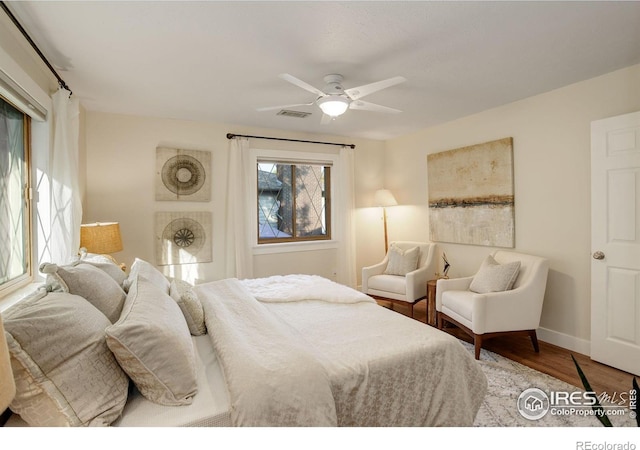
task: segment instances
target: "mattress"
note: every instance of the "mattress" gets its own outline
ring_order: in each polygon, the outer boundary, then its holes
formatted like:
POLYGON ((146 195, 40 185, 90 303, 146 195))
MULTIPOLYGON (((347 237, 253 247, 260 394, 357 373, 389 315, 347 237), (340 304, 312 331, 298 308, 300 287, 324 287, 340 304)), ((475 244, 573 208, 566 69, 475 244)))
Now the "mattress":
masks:
MULTIPOLYGON (((194 397, 192 404, 183 406, 165 406, 154 403, 142 396, 132 383, 130 393, 122 416, 111 425, 122 427, 222 427, 231 426, 230 405, 229 395, 223 373, 208 335, 192 336, 196 355, 196 360, 198 392, 194 397)), ((17 415, 12 415, 5 426, 12 427, 28 425, 17 415)))

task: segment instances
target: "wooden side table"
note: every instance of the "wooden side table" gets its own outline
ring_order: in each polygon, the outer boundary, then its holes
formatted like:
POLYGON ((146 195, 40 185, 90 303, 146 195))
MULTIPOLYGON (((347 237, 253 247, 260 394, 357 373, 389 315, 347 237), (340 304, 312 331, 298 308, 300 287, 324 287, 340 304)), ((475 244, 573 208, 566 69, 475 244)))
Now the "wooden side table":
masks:
POLYGON ((436 292, 437 280, 429 280, 427 283, 427 301, 426 320, 427 324, 435 327, 437 326, 436 305, 436 292))

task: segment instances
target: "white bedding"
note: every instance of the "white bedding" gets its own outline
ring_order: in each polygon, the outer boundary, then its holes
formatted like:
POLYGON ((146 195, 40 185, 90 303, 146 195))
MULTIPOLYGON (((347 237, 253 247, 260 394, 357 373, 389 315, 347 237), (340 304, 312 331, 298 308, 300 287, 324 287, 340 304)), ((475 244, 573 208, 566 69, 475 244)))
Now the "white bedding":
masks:
MULTIPOLYGON (((192 337, 196 355, 196 364, 198 392, 194 399, 192 404, 183 406, 166 406, 154 403, 143 397, 135 387, 131 384, 129 396, 123 414, 112 426, 127 427, 183 427, 208 426, 227 427, 231 426, 229 397, 224 377, 208 335, 192 337)), ((9 419, 5 426, 10 427, 23 427, 28 426, 19 416, 14 414, 9 419)))
POLYGON ((240 282, 258 301, 268 303, 298 302, 305 300, 318 300, 333 303, 340 303, 351 304, 361 302, 376 303, 371 297, 361 292, 316 275, 295 275, 274 276, 262 278, 241 280, 240 282))
MULTIPOLYGON (((395 426, 471 426, 486 391, 486 378, 476 362, 455 338, 433 328, 378 306, 352 289, 346 299, 331 291, 326 283, 320 289, 310 278, 305 289, 303 276, 294 276, 288 288, 285 277, 274 277, 278 293, 260 302, 248 293, 269 285, 269 279, 243 281, 227 280, 199 285, 197 291, 205 309, 209 331, 229 387, 233 425, 284 425, 395 426), (335 424, 331 415, 331 402, 335 411, 335 424), (250 386, 252 396, 243 395, 250 386), (285 300, 277 303, 277 294, 285 300), (299 416, 291 416, 297 407, 299 416), (210 323, 214 317, 223 318, 210 323)), ((333 283, 338 291, 349 289, 333 283)))
POLYGON ((122 416, 112 425, 123 427, 142 427, 153 426, 176 427, 215 426, 231 426, 229 397, 224 377, 215 353, 208 336, 192 336, 196 355, 196 370, 198 391, 190 405, 178 406, 165 406, 151 402, 141 395, 134 386, 130 393, 122 416))
POLYGON ((286 324, 266 309, 265 304, 258 302, 238 280, 228 279, 197 286, 196 292, 203 305, 208 332, 224 373, 230 396, 232 422, 234 426, 333 426, 337 424, 335 406, 327 374, 320 362, 309 353, 304 345, 286 324))
MULTIPOLYGON (((287 425, 360 426, 471 426, 486 391, 486 378, 476 362, 455 338, 434 328, 381 307, 364 294, 318 277, 291 276, 239 281, 234 279, 197 285, 196 291, 204 306, 209 334, 192 338, 196 349, 198 393, 190 406, 162 406, 148 401, 133 388, 122 416, 113 426, 221 426, 244 425, 277 426, 287 425)), ((19 416, 12 416, 6 426, 24 426, 19 416)))

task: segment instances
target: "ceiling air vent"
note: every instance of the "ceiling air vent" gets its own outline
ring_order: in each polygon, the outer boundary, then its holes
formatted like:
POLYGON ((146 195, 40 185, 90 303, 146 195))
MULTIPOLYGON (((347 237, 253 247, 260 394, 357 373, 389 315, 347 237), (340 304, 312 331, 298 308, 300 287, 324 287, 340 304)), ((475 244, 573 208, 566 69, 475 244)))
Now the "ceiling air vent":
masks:
POLYGON ((310 115, 312 114, 308 112, 289 110, 280 110, 277 114, 277 115, 282 116, 300 118, 305 118, 310 115))

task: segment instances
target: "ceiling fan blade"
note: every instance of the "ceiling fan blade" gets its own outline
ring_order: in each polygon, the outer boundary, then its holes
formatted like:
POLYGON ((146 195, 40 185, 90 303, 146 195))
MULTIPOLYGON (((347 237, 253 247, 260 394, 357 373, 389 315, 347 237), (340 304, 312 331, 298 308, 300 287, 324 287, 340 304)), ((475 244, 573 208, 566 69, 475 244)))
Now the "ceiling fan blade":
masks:
POLYGON ((321 119, 321 124, 325 125, 331 123, 334 118, 324 113, 321 119))
POLYGON ((280 78, 293 84, 299 87, 315 94, 319 96, 324 96, 325 93, 311 85, 287 73, 284 73, 279 75, 280 78))
POLYGON ((355 110, 362 110, 375 112, 390 113, 395 114, 400 113, 403 111, 396 109, 376 104, 360 100, 355 101, 351 102, 349 108, 355 110))
POLYGON ((312 102, 311 103, 297 104, 282 105, 278 106, 273 106, 256 108, 256 111, 260 111, 260 112, 280 109, 284 109, 293 107, 304 106, 311 106, 315 103, 312 102))
POLYGON ((375 92, 401 83, 407 80, 401 76, 397 76, 392 78, 356 87, 348 89, 344 91, 351 99, 356 100, 370 94, 375 92))

